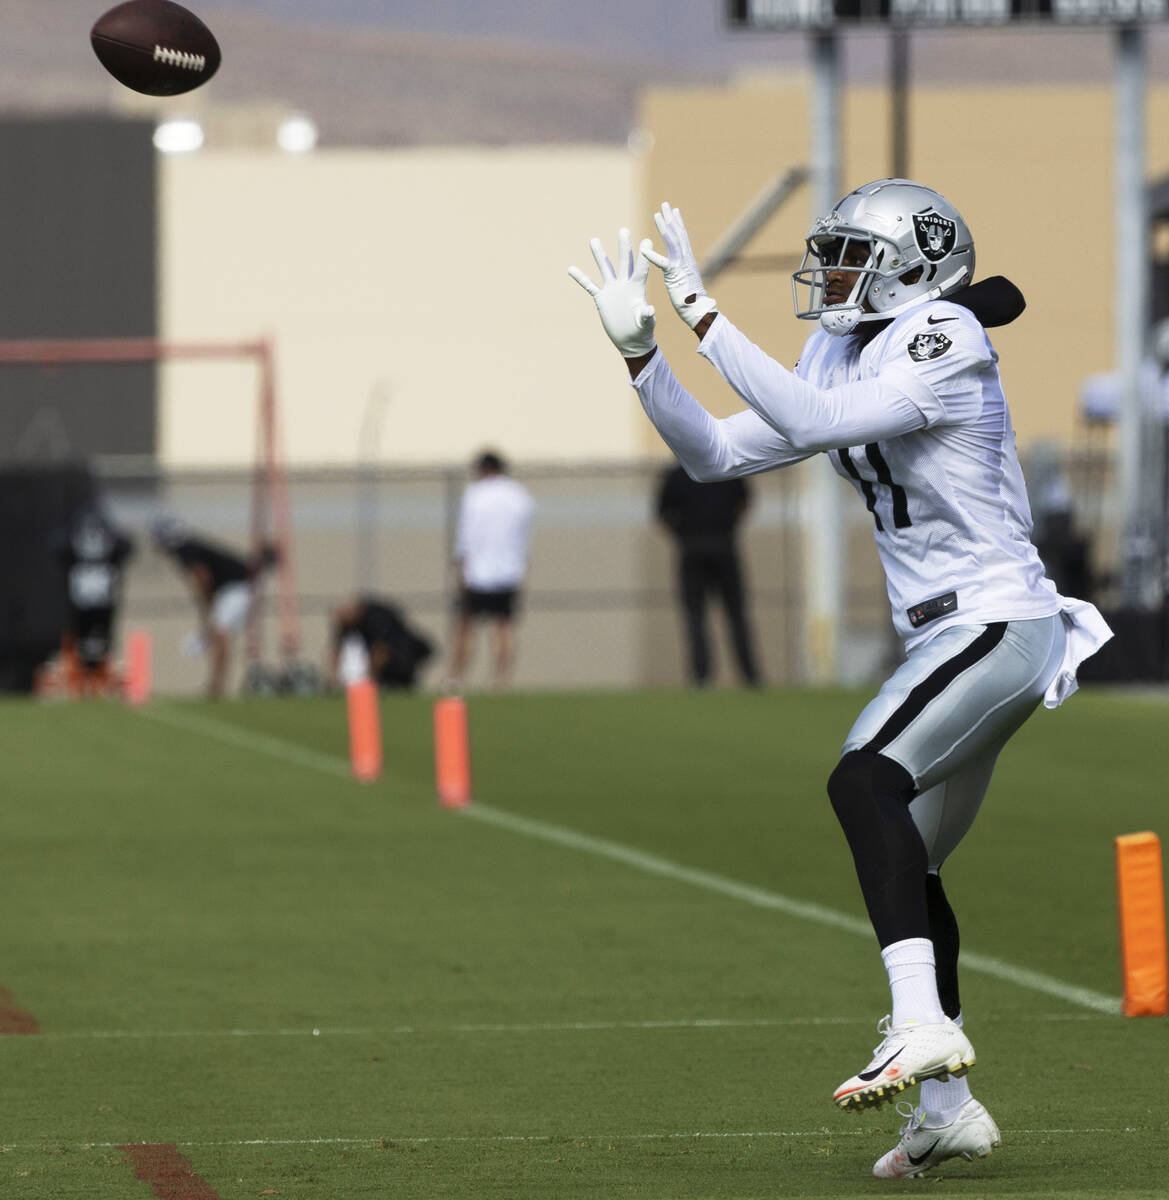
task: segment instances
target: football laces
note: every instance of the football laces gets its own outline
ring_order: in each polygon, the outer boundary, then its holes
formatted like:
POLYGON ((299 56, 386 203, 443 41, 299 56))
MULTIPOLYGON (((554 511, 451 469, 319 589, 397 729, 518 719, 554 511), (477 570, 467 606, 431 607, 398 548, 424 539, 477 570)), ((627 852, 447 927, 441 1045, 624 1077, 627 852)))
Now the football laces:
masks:
POLYGON ((173 49, 156 44, 154 48, 154 61, 188 70, 201 71, 205 69, 206 61, 205 56, 173 49))

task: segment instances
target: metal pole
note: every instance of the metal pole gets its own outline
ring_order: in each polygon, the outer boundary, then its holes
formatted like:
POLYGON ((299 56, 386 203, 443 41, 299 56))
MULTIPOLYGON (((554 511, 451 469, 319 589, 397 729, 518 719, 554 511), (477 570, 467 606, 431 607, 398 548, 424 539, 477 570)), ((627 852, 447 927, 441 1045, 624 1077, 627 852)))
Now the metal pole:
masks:
MULTIPOLYGON (((253 468, 250 553, 254 555, 258 552, 266 539, 271 519, 272 490, 271 485, 272 461, 272 424, 270 420, 274 391, 270 348, 258 359, 261 377, 258 407, 256 413, 256 450, 253 468)), ((249 666, 258 665, 263 656, 263 596, 266 582, 262 572, 255 577, 245 633, 245 655, 249 666)))
POLYGON ((1145 104, 1146 72, 1144 34, 1139 26, 1127 26, 1116 29, 1115 92, 1115 293, 1114 298, 1115 338, 1114 355, 1120 393, 1117 493, 1122 562, 1122 597, 1125 607, 1146 608, 1152 548, 1148 520, 1147 469, 1143 469, 1141 369, 1148 321, 1148 216, 1145 192, 1145 104))
POLYGON ((444 471, 443 486, 443 514, 445 555, 444 590, 444 609, 451 623, 450 629, 452 645, 456 626, 455 612, 457 600, 461 591, 461 580, 455 566, 455 557, 457 549, 457 539, 462 490, 465 484, 465 473, 452 467, 444 471))
POLYGON ((806 167, 793 167, 785 170, 767 185, 751 204, 709 250, 700 270, 703 280, 709 284, 721 274, 737 257, 751 239, 786 201, 795 189, 807 180, 809 172, 806 167))
MULTIPOLYGON (((810 498, 811 521, 805 525, 808 584, 806 595, 808 667, 812 682, 833 683, 839 678, 838 639, 844 615, 844 592, 845 530, 842 514, 840 484, 825 455, 816 460, 810 498)), ((813 220, 832 211, 840 197, 840 59, 838 34, 826 30, 812 34, 814 74, 811 121, 812 143, 811 147, 813 220)))
POLYGON ((371 593, 377 590, 380 582, 379 577, 378 545, 380 517, 380 457, 381 435, 390 398, 390 388, 384 379, 379 379, 370 391, 363 418, 357 451, 358 466, 356 583, 359 592, 371 593))
POLYGON ((889 31, 890 71, 890 133, 891 175, 895 178, 909 178, 909 110, 908 105, 910 66, 910 31, 906 26, 892 25, 889 31))
POLYGON ((813 34, 814 91, 813 96, 811 161, 814 216, 821 216, 831 211, 840 197, 840 61, 838 36, 834 31, 824 30, 813 34))

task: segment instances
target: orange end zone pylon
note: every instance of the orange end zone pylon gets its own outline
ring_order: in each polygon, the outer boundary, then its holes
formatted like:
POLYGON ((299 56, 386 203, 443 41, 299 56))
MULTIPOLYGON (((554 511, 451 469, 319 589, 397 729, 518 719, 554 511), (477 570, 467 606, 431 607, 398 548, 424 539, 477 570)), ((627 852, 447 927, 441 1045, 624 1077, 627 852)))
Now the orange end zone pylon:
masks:
POLYGON ((351 766, 355 777, 362 782, 373 782, 380 776, 383 764, 382 741, 377 686, 372 680, 363 680, 349 685, 346 690, 351 766))
POLYGON ((1161 1016, 1169 1014, 1169 951, 1167 947, 1165 900, 1161 845, 1156 833, 1142 832, 1115 838, 1121 943, 1124 980, 1123 1012, 1127 1016, 1161 1016))
POLYGON ((434 732, 437 798, 440 804, 449 808, 464 808, 471 803, 471 777, 469 740, 466 705, 462 697, 445 697, 436 701, 434 712, 434 732))

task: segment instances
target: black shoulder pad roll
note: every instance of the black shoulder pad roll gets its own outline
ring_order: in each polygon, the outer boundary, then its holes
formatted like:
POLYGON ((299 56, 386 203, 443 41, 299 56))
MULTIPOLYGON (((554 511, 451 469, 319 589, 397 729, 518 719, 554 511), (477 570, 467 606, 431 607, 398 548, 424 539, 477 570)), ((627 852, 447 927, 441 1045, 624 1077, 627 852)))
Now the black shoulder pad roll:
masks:
POLYGON ((989 328, 1005 326, 1018 318, 1025 311, 1026 301, 1022 293, 1013 283, 1003 276, 992 276, 961 289, 944 298, 948 301, 964 307, 971 311, 984 327, 989 328))

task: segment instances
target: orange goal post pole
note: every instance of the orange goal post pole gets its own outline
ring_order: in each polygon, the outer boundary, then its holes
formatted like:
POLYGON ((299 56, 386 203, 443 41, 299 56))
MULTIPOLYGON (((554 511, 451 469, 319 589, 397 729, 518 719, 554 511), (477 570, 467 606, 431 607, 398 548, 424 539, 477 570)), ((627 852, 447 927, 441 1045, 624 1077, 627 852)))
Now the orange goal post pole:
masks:
POLYGON ((0 364, 15 365, 73 365, 95 363, 142 363, 169 359, 262 358, 267 351, 267 342, 184 343, 148 338, 66 338, 62 339, 28 339, 0 340, 0 364))
MULTIPOLYGON (((269 339, 232 342, 186 342, 152 338, 110 337, 102 338, 0 339, 0 365, 45 367, 94 364, 129 364, 179 360, 249 359, 257 364, 260 376, 258 412, 259 440, 257 447, 257 494, 262 477, 267 497, 253 496, 253 540, 258 550, 263 531, 259 500, 265 499, 270 506, 274 535, 282 558, 278 570, 281 649, 285 656, 295 655, 299 644, 299 629, 295 598, 295 581, 291 549, 291 520, 286 476, 278 450, 276 423, 277 402, 273 346, 269 339)), ((258 655, 258 637, 253 633, 250 639, 258 655)))
MULTIPOLYGON (((277 595, 280 617, 280 650, 285 659, 293 659, 299 650, 299 622, 295 598, 295 576, 292 549, 292 529, 287 470, 281 453, 274 350, 270 340, 260 343, 261 352, 259 357, 260 377, 259 434, 261 453, 257 460, 256 488, 266 496, 269 517, 281 558, 276 567, 278 582, 277 595)), ((260 504, 254 504, 253 511, 256 524, 253 537, 258 549, 263 540, 263 526, 259 523, 263 512, 260 504)))

